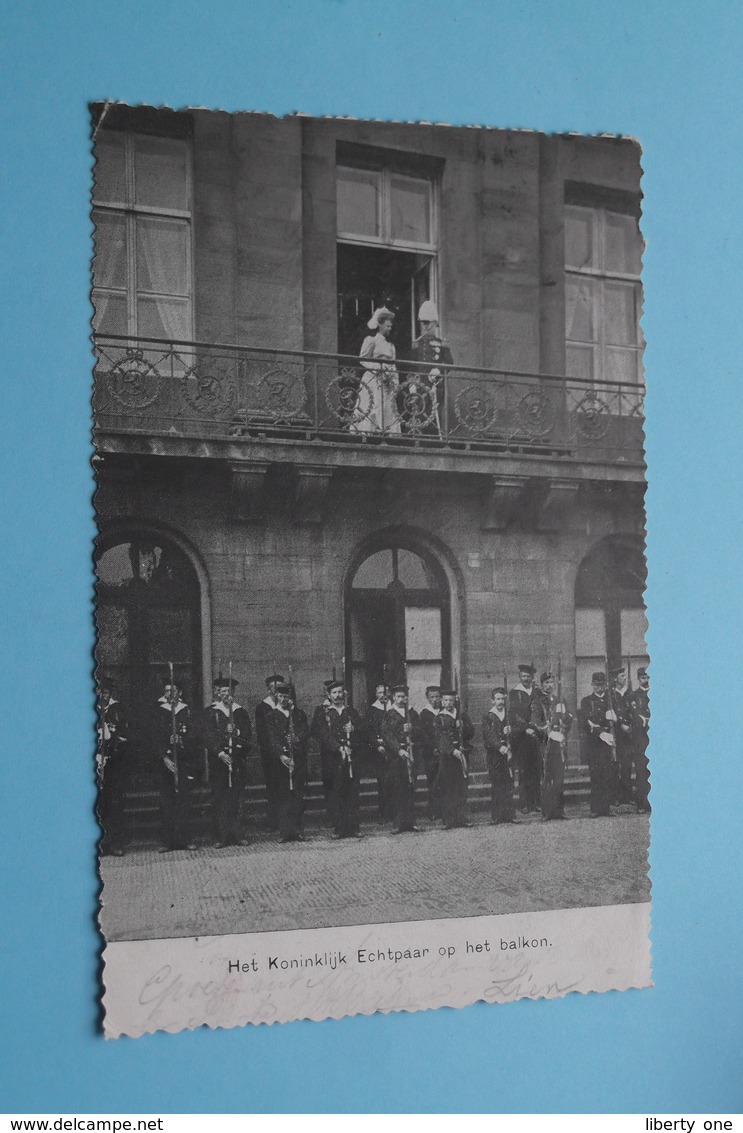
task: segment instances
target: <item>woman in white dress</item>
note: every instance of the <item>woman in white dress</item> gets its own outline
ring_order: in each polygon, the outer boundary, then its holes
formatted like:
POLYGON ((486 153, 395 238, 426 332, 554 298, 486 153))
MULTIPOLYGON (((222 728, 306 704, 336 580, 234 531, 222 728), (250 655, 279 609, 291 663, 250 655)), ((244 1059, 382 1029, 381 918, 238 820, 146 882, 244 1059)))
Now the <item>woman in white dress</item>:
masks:
POLYGON ((394 315, 389 309, 383 307, 376 310, 367 325, 372 333, 364 339, 360 354, 361 363, 365 372, 360 388, 351 429, 356 432, 390 433, 399 434, 401 430, 396 398, 399 387, 399 379, 395 362, 396 354, 394 345, 389 341, 394 315))

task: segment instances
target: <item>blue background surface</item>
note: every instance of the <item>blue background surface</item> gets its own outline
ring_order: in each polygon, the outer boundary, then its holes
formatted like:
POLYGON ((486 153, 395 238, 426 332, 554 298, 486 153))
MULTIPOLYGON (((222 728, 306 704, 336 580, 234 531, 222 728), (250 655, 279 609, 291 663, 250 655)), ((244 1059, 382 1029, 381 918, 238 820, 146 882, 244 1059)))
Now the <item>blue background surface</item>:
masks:
POLYGON ((66 3, 5 2, 0 39, 2 82, 2 260, 0 462, 4 587, 1 615, 2 799, 3 888, 8 907, 0 940, 4 1000, 0 1109, 55 1112, 230 1111, 716 1111, 741 1109, 740 1069, 740 569, 740 349, 742 257, 740 60, 743 56, 743 9, 739 3, 436 0, 271 2, 102 0, 66 3), (650 613, 654 681, 652 866, 654 990, 421 1013, 103 1042, 99 1027, 91 730, 91 475, 89 469, 89 153, 87 100, 108 98, 155 104, 437 121, 637 136, 644 147, 644 222, 649 441, 650 613))

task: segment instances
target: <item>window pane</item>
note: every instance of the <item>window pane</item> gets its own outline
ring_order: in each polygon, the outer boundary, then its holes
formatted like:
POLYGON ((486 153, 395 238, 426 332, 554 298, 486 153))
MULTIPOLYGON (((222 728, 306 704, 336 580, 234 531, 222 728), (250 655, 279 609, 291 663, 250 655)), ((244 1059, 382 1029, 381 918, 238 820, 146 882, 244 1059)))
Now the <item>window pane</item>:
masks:
POLYGON ((379 216, 380 206, 381 175, 375 171, 360 170, 338 167, 337 174, 337 218, 338 232, 363 236, 380 236, 379 216))
POLYGON ((391 189, 391 237, 395 240, 402 240, 410 242, 431 243, 430 222, 430 201, 431 187, 430 182, 413 178, 392 175, 390 183, 391 189))
POLYGON ((612 381, 628 383, 638 383, 638 371, 639 351, 633 348, 627 348, 607 347, 605 353, 605 369, 604 376, 607 381, 612 381))
POLYGON ((372 589, 385 589, 393 580, 393 566, 391 550, 385 550, 373 554, 362 563, 357 572, 353 582, 353 588, 372 589))
POLYGON ((102 130, 97 136, 95 144, 94 189, 94 199, 100 203, 128 203, 125 169, 125 135, 119 132, 102 130))
POLYGON ((637 220, 633 216, 607 212, 605 216, 604 262, 603 267, 605 271, 639 275, 641 270, 641 237, 637 220))
POLYGON ((594 256, 593 225, 593 210, 576 206, 567 206, 565 210, 565 261, 567 267, 580 268, 595 267, 594 256))
POLYGON ((94 286, 125 289, 127 285, 126 274, 126 251, 125 218, 123 213, 94 210, 92 218, 95 225, 94 244, 95 250, 93 266, 94 278, 94 286))
POLYGON ((591 346, 584 346, 572 344, 566 344, 566 371, 568 376, 588 380, 593 380, 595 373, 594 356, 595 348, 591 346))
POLYGON ((442 653, 441 612, 439 607, 427 608, 413 608, 407 607, 405 611, 406 656, 408 660, 425 661, 435 660, 440 661, 442 653))
POLYGON ((100 584, 107 586, 122 586, 131 582, 134 576, 131 559, 131 543, 121 543, 107 550, 98 558, 96 566, 96 573, 100 584))
POLYGON ((190 291, 188 265, 189 221, 164 218, 137 217, 137 290, 172 295, 188 295, 190 291))
POLYGON ((595 297, 600 285, 596 280, 567 275, 566 281, 566 336, 570 341, 589 342, 594 342, 596 338, 594 318, 595 297))
POLYGON ((95 313, 93 321, 96 333, 103 335, 128 335, 128 327, 127 302, 125 293, 116 293, 97 291, 93 291, 92 298, 95 309, 95 313))
POLYGON ((173 341, 189 341, 191 330, 191 306, 189 300, 157 297, 139 297, 137 301, 137 334, 142 339, 167 339, 173 341))
POLYGON ((135 178, 135 202, 139 205, 185 210, 189 209, 187 159, 187 145, 185 140, 133 135, 135 178))
POLYGON ((406 678, 409 688, 409 703, 414 710, 419 711, 428 705, 425 696, 425 688, 430 685, 440 685, 442 678, 442 670, 440 661, 430 662, 425 661, 416 663, 407 663, 406 668, 406 678))
POLYGON ((428 589, 435 586, 436 581, 432 580, 424 562, 419 556, 405 549, 398 549, 398 578, 407 589, 428 589))
POLYGON ((637 294, 637 285, 632 283, 612 282, 606 281, 603 288, 604 324, 604 340, 611 345, 638 345, 638 324, 636 304, 637 294))
POLYGON ((621 634, 621 646, 623 655, 632 657, 637 656, 643 657, 647 655, 646 636, 648 624, 644 609, 624 609, 620 611, 621 634))

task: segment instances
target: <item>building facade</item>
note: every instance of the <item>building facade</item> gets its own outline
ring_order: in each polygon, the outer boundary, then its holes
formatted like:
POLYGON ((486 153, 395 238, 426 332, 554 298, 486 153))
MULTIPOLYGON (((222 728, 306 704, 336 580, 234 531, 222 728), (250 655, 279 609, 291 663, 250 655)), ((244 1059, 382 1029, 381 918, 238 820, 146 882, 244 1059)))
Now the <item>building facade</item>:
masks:
POLYGON ((193 705, 209 700, 212 675, 231 661, 241 702, 252 709, 270 672, 290 674, 306 710, 319 703, 323 678, 344 672, 355 706, 363 710, 379 681, 407 679, 416 708, 428 683, 456 683, 473 719, 488 709, 492 685, 516 681, 519 661, 560 670, 564 694, 572 706, 588 691, 591 671, 620 663, 644 664, 644 489, 639 146, 628 140, 439 126, 122 107, 94 106, 96 165, 94 195, 95 414, 98 517, 98 664, 128 705, 133 731, 157 697, 171 662, 193 705), (381 429, 361 426, 360 394, 371 378, 358 359, 370 315, 381 305, 395 311, 396 389, 381 429), (419 367, 411 364, 420 303, 433 299, 454 363, 440 368, 435 414, 419 367))

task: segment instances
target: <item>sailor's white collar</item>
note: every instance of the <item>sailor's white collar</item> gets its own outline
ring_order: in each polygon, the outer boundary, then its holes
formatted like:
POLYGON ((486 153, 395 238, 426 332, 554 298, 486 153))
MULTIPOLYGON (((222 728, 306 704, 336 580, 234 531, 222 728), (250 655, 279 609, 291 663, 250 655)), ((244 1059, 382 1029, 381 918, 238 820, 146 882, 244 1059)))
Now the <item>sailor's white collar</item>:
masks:
MULTIPOLYGON (((226 716, 230 717, 230 708, 221 701, 215 700, 210 707, 222 711, 226 716)), ((236 702, 233 702, 232 707, 232 712, 243 707, 236 702)))
POLYGON ((176 714, 187 707, 184 701, 180 701, 173 707, 170 701, 168 701, 164 696, 159 699, 159 703, 165 710, 170 711, 174 710, 176 714))
POLYGON ((505 707, 499 710, 494 706, 489 710, 491 714, 496 716, 502 720, 505 718, 506 712, 505 707))

